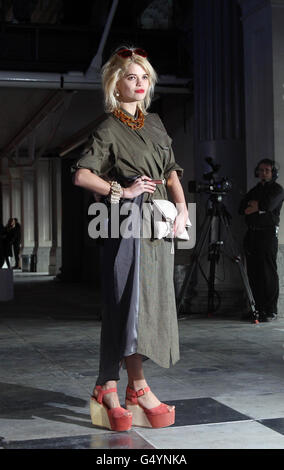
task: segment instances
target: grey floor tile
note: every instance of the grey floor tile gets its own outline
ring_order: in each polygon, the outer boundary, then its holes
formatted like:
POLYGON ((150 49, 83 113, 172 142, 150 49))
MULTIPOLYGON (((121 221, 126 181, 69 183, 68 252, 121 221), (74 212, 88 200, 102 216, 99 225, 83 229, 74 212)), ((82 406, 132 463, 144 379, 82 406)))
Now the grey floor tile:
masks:
MULTIPOLYGON (((51 277, 29 276, 15 276, 15 301, 0 304, 0 323, 0 449, 3 443, 20 446, 23 441, 31 445, 44 444, 50 448, 81 447, 113 448, 149 445, 158 448, 180 448, 181 444, 187 448, 255 448, 283 448, 284 356, 284 318, 279 318, 276 324, 266 324, 254 325, 240 321, 239 316, 218 316, 209 319, 205 316, 191 316, 179 322, 181 359, 177 364, 169 369, 164 369, 149 361, 144 364, 145 374, 152 389, 162 401, 175 404, 177 420, 174 426, 159 430, 136 428, 129 434, 134 442, 120 440, 122 436, 93 427, 89 415, 89 396, 97 378, 100 331, 99 311, 101 299, 90 287, 77 284, 70 285, 53 282, 51 277)), ((123 404, 127 378, 126 371, 122 369, 118 389, 120 399, 123 404)))
POLYGON ((265 419, 259 420, 260 423, 277 432, 283 435, 284 435, 284 418, 276 418, 272 419, 265 419))
POLYGON ((4 449, 113 449, 111 450, 120 449, 151 449, 155 448, 142 437, 134 431, 128 431, 130 432, 116 433, 110 432, 93 435, 92 434, 84 435, 60 437, 45 439, 39 439, 16 441, 2 441, 2 445, 4 449))
POLYGON ((198 398, 196 399, 192 399, 172 401, 167 401, 167 404, 175 406, 175 423, 173 427, 189 425, 216 423, 245 420, 249 419, 247 415, 242 414, 228 406, 222 404, 211 398, 198 398))
POLYGON ((230 397, 215 397, 219 402, 224 404, 242 413, 248 414, 252 418, 258 420, 264 419, 279 418, 284 418, 284 393, 264 393, 266 394, 255 393, 254 394, 252 390, 245 395, 230 397))
POLYGON ((165 428, 158 430, 152 429, 140 428, 138 433, 154 446, 158 449, 255 449, 284 449, 284 436, 270 429, 259 423, 252 421, 245 421, 243 422, 237 422, 217 424, 207 424, 196 426, 190 426, 169 428, 165 428))

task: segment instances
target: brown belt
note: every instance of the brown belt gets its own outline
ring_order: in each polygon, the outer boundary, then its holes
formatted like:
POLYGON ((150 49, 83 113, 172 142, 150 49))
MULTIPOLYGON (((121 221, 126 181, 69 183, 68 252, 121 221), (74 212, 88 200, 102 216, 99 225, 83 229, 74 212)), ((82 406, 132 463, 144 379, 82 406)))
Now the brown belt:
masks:
POLYGON ((165 179, 152 179, 151 182, 157 184, 165 184, 165 179))

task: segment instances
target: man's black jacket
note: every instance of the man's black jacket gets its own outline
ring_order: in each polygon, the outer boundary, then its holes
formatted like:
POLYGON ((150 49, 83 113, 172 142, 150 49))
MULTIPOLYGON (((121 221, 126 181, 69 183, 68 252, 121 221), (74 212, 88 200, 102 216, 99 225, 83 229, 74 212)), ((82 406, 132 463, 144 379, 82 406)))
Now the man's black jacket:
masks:
POLYGON ((280 219, 280 213, 284 198, 284 191, 281 185, 272 180, 263 184, 260 182, 248 192, 241 202, 239 208, 239 214, 244 215, 249 201, 254 200, 258 201, 259 211, 245 216, 246 223, 249 227, 264 228, 274 227, 279 225, 280 219))

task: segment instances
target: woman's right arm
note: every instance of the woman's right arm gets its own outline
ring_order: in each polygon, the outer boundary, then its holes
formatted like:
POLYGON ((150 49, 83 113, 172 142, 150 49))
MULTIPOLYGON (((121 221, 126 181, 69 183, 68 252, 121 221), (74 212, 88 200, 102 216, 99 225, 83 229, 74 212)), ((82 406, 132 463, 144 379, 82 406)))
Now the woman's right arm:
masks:
MULTIPOLYGON (((82 168, 77 170, 73 178, 74 185, 78 186, 95 193, 99 194, 103 196, 107 196, 110 192, 111 187, 109 182, 96 175, 91 170, 82 168)), ((150 178, 146 176, 142 176, 134 181, 131 186, 127 188, 123 188, 123 193, 122 197, 127 199, 131 199, 145 192, 153 194, 156 188, 156 184, 152 183, 150 178)))
POLYGON ((81 187, 94 193, 101 194, 99 195, 105 196, 109 194, 110 190, 110 183, 106 181, 92 172, 91 170, 82 168, 83 169, 78 169, 74 175, 73 180, 74 185, 81 187))

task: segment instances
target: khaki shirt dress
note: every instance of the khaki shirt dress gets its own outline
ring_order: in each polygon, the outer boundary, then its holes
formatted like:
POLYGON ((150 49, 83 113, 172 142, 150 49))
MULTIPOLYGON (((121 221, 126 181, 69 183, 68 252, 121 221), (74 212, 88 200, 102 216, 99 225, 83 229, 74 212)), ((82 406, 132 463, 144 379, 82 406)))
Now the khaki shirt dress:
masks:
MULTIPOLYGON (((132 180, 141 175, 146 175, 154 179, 167 179, 174 169, 181 178, 183 170, 176 164, 171 145, 171 139, 168 135, 158 115, 150 113, 145 116, 144 126, 138 130, 134 130, 111 114, 106 114, 89 139, 81 158, 73 167, 73 171, 83 168, 88 169, 102 178, 106 177, 116 181, 132 180)), ((174 256, 171 252, 171 241, 166 239, 156 240, 149 238, 141 238, 139 244, 139 251, 137 301, 137 333, 135 352, 153 361, 166 369, 179 360, 179 343, 177 317, 173 276, 174 256)), ((108 380, 119 380, 119 367, 125 355, 126 329, 128 319, 116 313, 109 300, 113 287, 113 281, 106 274, 103 278, 105 298, 102 322, 100 372, 97 384, 102 385, 108 380)), ((108 254, 113 251, 112 260, 107 268, 111 270, 115 263, 116 242, 109 239, 104 247, 108 254)), ((167 199, 167 193, 165 185, 159 184, 153 196, 156 199, 167 199)), ((144 193, 143 198, 144 202, 148 201, 150 194, 144 193)), ((131 284, 128 288, 128 295, 131 295, 131 284)))

